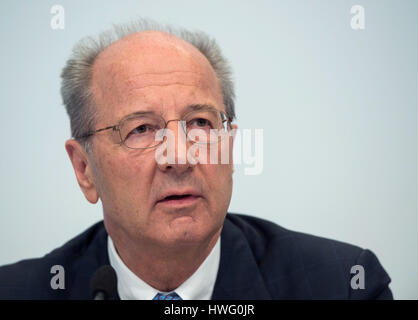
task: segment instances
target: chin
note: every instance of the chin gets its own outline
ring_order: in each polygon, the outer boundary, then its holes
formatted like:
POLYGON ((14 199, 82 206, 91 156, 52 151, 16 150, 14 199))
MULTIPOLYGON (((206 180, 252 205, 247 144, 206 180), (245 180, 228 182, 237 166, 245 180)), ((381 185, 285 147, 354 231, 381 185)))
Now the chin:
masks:
POLYGON ((169 237, 171 244, 178 245, 193 245, 200 244, 211 239, 216 232, 215 228, 209 228, 208 224, 199 223, 195 223, 191 223, 182 225, 179 224, 174 227, 176 228, 171 228, 169 232, 169 237))

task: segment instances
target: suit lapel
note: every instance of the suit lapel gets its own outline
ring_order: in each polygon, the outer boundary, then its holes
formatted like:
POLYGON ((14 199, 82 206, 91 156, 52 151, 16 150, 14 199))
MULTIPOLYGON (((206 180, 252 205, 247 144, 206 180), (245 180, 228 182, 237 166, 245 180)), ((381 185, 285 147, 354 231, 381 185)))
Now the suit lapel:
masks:
POLYGON ((221 235, 221 255, 219 268, 212 298, 213 300, 232 299, 272 299, 268 292, 256 261, 248 242, 241 230, 236 226, 226 217, 221 235))
MULTIPOLYGON (((73 271, 76 276, 73 282, 73 286, 71 292, 70 299, 92 299, 90 292, 90 283, 94 274, 101 266, 110 264, 107 247, 107 238, 108 236, 102 221, 98 225, 97 232, 94 234, 94 238, 82 257, 73 264, 73 271)), ((109 299, 111 300, 118 299, 118 295, 109 299)))

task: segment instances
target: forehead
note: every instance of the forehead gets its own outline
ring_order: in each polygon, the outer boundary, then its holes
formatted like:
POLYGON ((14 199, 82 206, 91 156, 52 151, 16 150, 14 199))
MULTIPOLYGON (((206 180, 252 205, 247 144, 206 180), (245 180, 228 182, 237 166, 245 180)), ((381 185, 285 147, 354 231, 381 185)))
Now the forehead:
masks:
POLYGON ((220 86, 215 73, 208 60, 192 45, 171 35, 160 32, 141 32, 124 38, 114 43, 99 54, 93 66, 92 82, 91 82, 93 94, 96 104, 101 109, 96 111, 100 114, 106 114, 110 117, 119 116, 134 111, 138 107, 155 109, 158 105, 167 108, 179 106, 183 103, 216 103, 222 101, 220 86), (188 99, 198 99, 195 101, 185 101, 188 99), (214 101, 205 101, 201 99, 212 100, 214 101))

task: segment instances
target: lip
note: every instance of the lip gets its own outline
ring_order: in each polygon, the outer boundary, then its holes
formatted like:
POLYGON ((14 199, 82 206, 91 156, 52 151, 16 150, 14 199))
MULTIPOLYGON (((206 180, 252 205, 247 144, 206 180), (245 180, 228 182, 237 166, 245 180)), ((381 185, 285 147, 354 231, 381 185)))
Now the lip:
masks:
POLYGON ((161 195, 156 202, 156 204, 171 207, 183 207, 192 205, 202 197, 200 193, 195 190, 189 189, 182 190, 168 190, 161 195))
POLYGON ((191 195, 184 198, 178 199, 163 200, 156 203, 159 205, 161 205, 165 207, 178 208, 183 207, 187 207, 192 205, 196 203, 200 198, 201 197, 195 196, 191 196, 191 195))

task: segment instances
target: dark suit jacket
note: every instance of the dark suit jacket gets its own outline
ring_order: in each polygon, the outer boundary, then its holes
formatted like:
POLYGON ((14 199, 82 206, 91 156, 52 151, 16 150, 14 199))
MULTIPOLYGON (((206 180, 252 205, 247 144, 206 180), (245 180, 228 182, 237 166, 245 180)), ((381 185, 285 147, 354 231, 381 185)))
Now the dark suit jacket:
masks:
MULTIPOLYGON (((219 270, 212 298, 217 299, 392 299, 392 294, 388 286, 391 280, 372 252, 349 244, 288 230, 268 221, 249 216, 228 213, 221 236, 221 256, 219 270), (350 272, 352 265, 360 265, 364 267, 365 281, 365 289, 352 289, 350 283, 353 276, 350 272)), ((103 222, 99 222, 61 247, 54 250, 42 258, 24 260, 17 263, 0 267, 0 299, 90 299, 90 280, 93 274, 100 266, 109 264, 107 249, 107 235, 103 222), (52 276, 51 267, 55 265, 63 265, 65 272, 65 289, 52 289, 50 284, 52 276)))

